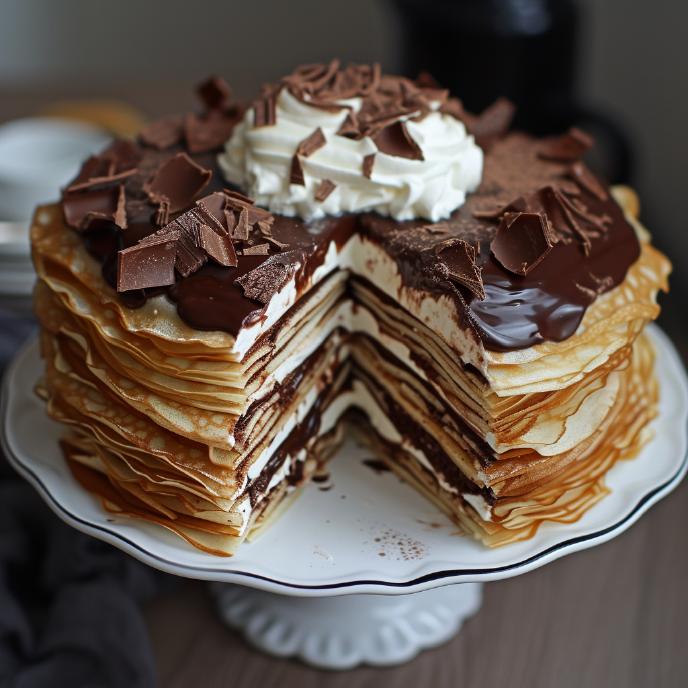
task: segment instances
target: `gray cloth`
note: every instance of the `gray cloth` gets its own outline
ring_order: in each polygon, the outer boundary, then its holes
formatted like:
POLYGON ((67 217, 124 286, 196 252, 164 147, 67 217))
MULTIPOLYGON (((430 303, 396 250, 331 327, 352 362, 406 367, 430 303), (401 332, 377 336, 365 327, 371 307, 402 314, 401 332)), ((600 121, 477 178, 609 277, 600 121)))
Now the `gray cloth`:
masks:
MULTIPOLYGON (((82 533, 65 524, 53 514, 33 488, 11 470, 4 457, 0 457, 0 688, 149 688, 156 685, 156 668, 146 628, 138 604, 175 584, 175 578, 152 569, 110 545, 82 533)), ((0 368, 4 367, 14 350, 35 328, 35 323, 0 311, 0 368)))

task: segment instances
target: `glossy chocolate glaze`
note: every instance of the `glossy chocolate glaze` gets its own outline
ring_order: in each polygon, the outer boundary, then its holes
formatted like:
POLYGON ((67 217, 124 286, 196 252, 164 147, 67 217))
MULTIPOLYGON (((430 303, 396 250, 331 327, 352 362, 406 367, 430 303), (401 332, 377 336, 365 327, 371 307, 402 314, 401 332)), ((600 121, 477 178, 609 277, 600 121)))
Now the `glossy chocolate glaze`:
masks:
MULTIPOLYGON (((322 264, 331 240, 341 247, 356 230, 378 244, 397 262, 403 283, 433 297, 448 295, 457 305, 457 326, 471 330, 488 350, 501 351, 523 349, 546 340, 562 341, 574 333, 594 296, 619 284, 639 254, 638 240, 618 205, 610 198, 603 201, 567 177, 567 165, 538 158, 543 142, 521 134, 511 134, 496 143, 486 156, 482 185, 449 219, 444 230, 426 231, 427 221, 398 222, 372 213, 336 216, 309 222, 277 215, 272 230, 274 238, 290 246, 282 251, 282 260, 296 264, 296 290, 301 291, 316 268, 322 264), (603 238, 593 239, 588 257, 577 241, 556 244, 547 257, 524 277, 506 271, 490 254, 489 247, 498 222, 475 218, 473 211, 493 211, 551 184, 577 195, 595 216, 608 215, 612 220, 603 238), (434 244, 456 236, 476 247, 486 296, 481 302, 471 292, 433 274, 434 244)), ((236 336, 241 328, 263 317, 264 305, 244 296, 242 287, 234 281, 277 254, 273 249, 269 256, 239 256, 238 267, 224 267, 211 263, 168 288, 122 293, 122 299, 130 308, 142 305, 148 297, 165 292, 176 302, 181 319, 196 329, 225 331, 236 336)), ((128 210, 129 227, 121 231, 113 222, 83 235, 88 250, 102 261, 105 280, 115 286, 117 252, 159 229, 151 222, 156 208, 145 201, 137 208, 128 210)), ((151 174, 163 160, 179 152, 177 147, 160 152, 144 149, 139 174, 126 185, 136 194, 147 174, 151 174)), ((212 153, 192 156, 194 161, 214 172, 202 196, 221 189, 224 184, 212 153)))
POLYGON ((574 333, 595 294, 607 291, 622 282, 630 265, 639 257, 640 249, 635 232, 625 219, 619 205, 610 197, 603 201, 567 178, 565 165, 540 159, 537 154, 542 143, 525 135, 512 134, 496 144, 486 159, 482 185, 449 220, 444 233, 426 231, 427 221, 398 222, 372 214, 362 215, 360 231, 381 245, 396 261, 404 284, 435 297, 446 295, 456 300, 459 326, 472 329, 488 350, 506 351, 526 348, 546 340, 562 341, 574 333), (530 194, 548 185, 559 186, 575 193, 595 216, 606 215, 612 220, 603 238, 592 239, 587 257, 579 241, 557 243, 547 257, 526 276, 516 275, 503 268, 490 253, 489 246, 496 231, 497 221, 475 219, 473 211, 494 211, 507 205, 520 196, 530 194), (481 301, 467 289, 438 278, 432 271, 435 260, 433 245, 452 237, 461 238, 476 247, 486 298, 481 301))

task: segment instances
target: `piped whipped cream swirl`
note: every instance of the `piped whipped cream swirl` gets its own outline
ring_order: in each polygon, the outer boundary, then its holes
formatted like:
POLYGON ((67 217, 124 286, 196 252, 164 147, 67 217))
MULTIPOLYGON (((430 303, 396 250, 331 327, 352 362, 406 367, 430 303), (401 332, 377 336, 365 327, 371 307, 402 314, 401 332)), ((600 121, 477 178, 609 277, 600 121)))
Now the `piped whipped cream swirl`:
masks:
POLYGON ((237 125, 218 162, 228 181, 237 185, 260 205, 277 214, 314 218, 346 212, 376 211, 399 220, 421 218, 436 222, 447 217, 465 202, 466 193, 477 190, 482 177, 483 153, 460 120, 439 111, 441 102, 430 103, 430 112, 420 119, 413 113, 398 118, 422 155, 422 159, 412 159, 381 152, 371 137, 365 136, 357 140, 337 134, 350 111, 358 114, 364 101, 359 97, 337 100, 342 109, 326 108, 310 105, 283 88, 276 99, 274 125, 255 127, 255 110, 249 107, 242 122, 237 125), (292 161, 299 145, 320 127, 327 143, 307 157, 300 157, 304 185, 291 183, 292 161), (322 202, 316 197, 324 179, 336 186, 322 202), (369 177, 364 174, 364 158, 375 155, 369 177))

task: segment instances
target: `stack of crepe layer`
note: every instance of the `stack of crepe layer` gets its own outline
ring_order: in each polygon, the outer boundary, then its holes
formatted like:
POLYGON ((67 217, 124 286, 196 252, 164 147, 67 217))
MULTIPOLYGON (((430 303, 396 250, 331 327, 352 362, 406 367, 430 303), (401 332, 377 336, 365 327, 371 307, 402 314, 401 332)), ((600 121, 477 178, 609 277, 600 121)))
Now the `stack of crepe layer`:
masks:
POLYGON ((73 428, 64 444, 69 458, 90 470, 76 469, 79 478, 103 497, 111 510, 163 523, 196 545, 217 553, 231 554, 248 533, 269 522, 271 513, 317 469, 316 436, 334 429, 318 422, 347 376, 346 349, 335 315, 345 287, 346 273, 336 273, 319 283, 241 358, 233 350, 234 338, 225 334, 188 331, 160 296, 143 309, 130 310, 111 300, 97 264, 86 252, 81 242, 64 229, 54 208, 53 220, 33 227, 34 258, 40 278, 35 291, 35 309, 42 325, 42 348, 46 363, 46 379, 42 390, 51 416, 73 428))
MULTIPOLYGON (((560 343, 547 343, 508 353, 457 351, 437 320, 423 321, 423 298, 390 298, 390 282, 374 283, 380 273, 367 269, 366 259, 344 261, 348 269, 334 272, 300 300, 241 356, 235 352, 235 338, 220 332, 199 332, 183 324, 166 297, 155 297, 135 311, 122 306, 77 237, 63 226, 54 207, 52 220, 33 227, 34 256, 40 280, 36 292, 36 310, 44 327, 43 346, 47 364, 46 394, 51 415, 74 429, 64 446, 78 478, 114 511, 164 524, 202 549, 229 555, 252 528, 254 533, 284 510, 297 482, 306 480, 335 447, 331 436, 339 431, 337 421, 349 406, 363 411, 369 420, 367 437, 390 467, 432 500, 465 530, 493 547, 529 537, 544 520, 572 522, 605 494, 604 473, 619 459, 632 457, 648 438, 646 424, 654 416, 657 392, 652 372, 652 347, 639 335, 647 322, 657 316, 656 292, 666 286, 669 263, 644 240, 639 260, 631 266, 623 283, 594 302, 575 335, 560 343), (288 478, 298 455, 299 481, 288 478), (256 499, 256 485, 271 498, 256 499), (346 385, 351 360, 354 380, 346 385)), ((634 197, 619 197, 627 212, 634 197)))
MULTIPOLYGON (((482 372, 464 362, 442 337, 369 283, 353 278, 350 287, 357 301, 373 312, 380 331, 396 341, 396 355, 367 336, 358 336, 351 343, 355 374, 361 381, 351 400, 374 421, 368 428, 372 442, 389 466, 431 499, 465 529, 489 545, 500 545, 531 537, 542 520, 572 522, 607 493, 602 477, 617 459, 634 457, 649 437, 648 422, 655 416, 658 394, 653 372, 653 351, 641 329, 660 312, 655 300, 658 289, 667 289, 668 260, 646 242, 647 236, 631 215, 641 240, 641 257, 629 268, 625 281, 590 305, 576 334, 562 342, 549 342, 519 351, 500 353, 484 350, 482 372)), ((617 192, 625 210, 630 213, 633 198, 617 192)))

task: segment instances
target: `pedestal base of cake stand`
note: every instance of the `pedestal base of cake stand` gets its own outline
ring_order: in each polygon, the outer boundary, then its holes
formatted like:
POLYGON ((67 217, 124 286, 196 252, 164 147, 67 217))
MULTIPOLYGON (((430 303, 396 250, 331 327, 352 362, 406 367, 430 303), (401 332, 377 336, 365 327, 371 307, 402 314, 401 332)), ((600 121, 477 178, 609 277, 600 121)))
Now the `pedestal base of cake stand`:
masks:
POLYGON ((350 669, 359 665, 388 666, 404 664, 423 650, 438 646, 450 640, 460 629, 464 621, 476 613, 482 604, 482 583, 469 583, 450 585, 412 594, 396 595, 352 595, 324 598, 290 597, 225 583, 211 583, 211 590, 217 601, 221 617, 231 627, 241 632, 250 643, 264 652, 279 657, 295 657, 312 666, 334 670, 350 669))

